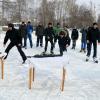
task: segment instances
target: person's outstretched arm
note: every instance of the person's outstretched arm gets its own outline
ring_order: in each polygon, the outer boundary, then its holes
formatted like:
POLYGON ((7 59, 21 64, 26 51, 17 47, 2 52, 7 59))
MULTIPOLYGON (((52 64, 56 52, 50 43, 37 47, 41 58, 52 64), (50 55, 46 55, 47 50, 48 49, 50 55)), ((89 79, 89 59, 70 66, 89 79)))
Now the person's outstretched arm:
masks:
POLYGON ((5 46, 9 38, 9 34, 8 31, 7 31, 5 36, 3 44, 5 45, 3 46, 5 46))

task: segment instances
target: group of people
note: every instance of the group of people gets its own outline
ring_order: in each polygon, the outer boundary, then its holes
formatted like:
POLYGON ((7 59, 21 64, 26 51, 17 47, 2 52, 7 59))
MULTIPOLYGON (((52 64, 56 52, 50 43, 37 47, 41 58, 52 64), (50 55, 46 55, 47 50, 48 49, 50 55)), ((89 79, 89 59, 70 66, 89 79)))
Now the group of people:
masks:
MULTIPOLYGON (((36 28, 36 30, 35 35, 37 36, 36 47, 41 46, 39 47, 43 47, 43 35, 45 38, 45 45, 43 54, 45 54, 47 50, 48 44, 49 41, 51 45, 50 53, 53 54, 55 53, 53 52, 57 41, 59 46, 60 55, 63 55, 63 52, 66 51, 67 51, 67 47, 69 47, 72 39, 72 49, 75 49, 76 45, 76 43, 79 37, 79 33, 77 29, 75 28, 72 30, 71 37, 69 36, 69 32, 66 25, 64 28, 61 28, 60 23, 57 23, 57 24, 54 28, 52 23, 48 23, 48 26, 45 28, 40 22, 36 28)), ((33 27, 30 21, 29 21, 26 26, 25 22, 22 22, 22 23, 19 28, 19 30, 15 29, 13 24, 8 24, 8 30, 4 39, 4 46, 5 46, 9 38, 11 42, 10 43, 6 49, 5 51, 7 55, 5 56, 5 60, 6 59, 10 50, 13 46, 15 46, 17 47, 19 52, 22 57, 23 61, 24 64, 27 59, 27 58, 22 50, 22 48, 23 46, 26 50, 27 48, 27 38, 29 38, 30 44, 31 49, 33 47, 32 38, 33 27), (24 45, 23 42, 23 38, 24 40, 24 45)), ((91 53, 91 48, 93 43, 94 52, 93 57, 93 58, 96 63, 97 61, 97 39, 99 43, 100 41, 100 32, 97 23, 93 23, 93 26, 88 28, 89 29, 83 28, 82 28, 80 32, 82 33, 81 44, 81 48, 80 52, 86 52, 86 46, 87 48, 87 56, 86 61, 88 61, 91 53)))
POLYGON ((43 54, 45 54, 47 50, 48 44, 49 41, 51 45, 51 48, 50 53, 53 54, 55 53, 53 52, 55 47, 55 45, 58 39, 58 42, 60 50, 60 54, 63 55, 63 51, 66 51, 68 46, 70 45, 70 39, 68 31, 65 27, 64 29, 61 28, 59 23, 57 23, 57 24, 54 28, 52 24, 53 23, 48 23, 48 25, 45 29, 39 22, 39 24, 36 29, 37 43, 36 42, 37 46, 36 44, 37 48, 39 45, 39 40, 40 42, 40 46, 43 46, 43 35, 45 38, 45 46, 43 54))
MULTIPOLYGON (((93 25, 92 26, 87 28, 83 27, 80 31, 81 35, 82 33, 81 38, 81 48, 80 52, 85 52, 85 54, 87 49, 87 56, 86 61, 89 61, 91 53, 92 46, 93 44, 93 61, 96 63, 98 63, 97 56, 97 45, 100 44, 100 31, 98 27, 98 24, 97 23, 93 23, 93 25)), ((71 37, 73 42, 72 45, 72 49, 75 49, 76 45, 76 41, 78 40, 79 35, 78 34, 78 30, 77 29, 73 29, 71 37)))
POLYGON ((21 39, 21 46, 25 48, 26 50, 27 48, 27 38, 29 38, 30 45, 31 49, 33 47, 32 36, 33 31, 33 27, 30 21, 28 21, 27 25, 25 22, 21 22, 23 23, 19 26, 19 32, 21 39), (23 39, 24 41, 24 46, 23 43, 23 39))

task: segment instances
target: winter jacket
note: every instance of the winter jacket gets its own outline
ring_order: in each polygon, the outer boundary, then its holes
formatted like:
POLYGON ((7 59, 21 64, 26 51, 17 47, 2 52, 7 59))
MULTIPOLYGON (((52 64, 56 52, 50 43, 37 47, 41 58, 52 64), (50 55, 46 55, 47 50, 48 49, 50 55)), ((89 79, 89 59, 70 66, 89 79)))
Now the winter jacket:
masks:
POLYGON ((16 45, 21 43, 21 37, 18 30, 14 28, 12 30, 8 30, 6 33, 4 40, 4 43, 5 45, 10 38, 11 43, 15 44, 16 45))
POLYGON ((31 34, 33 31, 33 26, 31 25, 27 25, 27 34, 31 34))
POLYGON ((98 40, 99 43, 100 41, 100 32, 98 28, 94 29, 95 28, 91 27, 88 29, 87 36, 87 40, 90 42, 96 42, 98 40))
POLYGON ((69 31, 66 29, 64 29, 64 30, 69 37, 69 31))
POLYGON ((46 28, 44 32, 45 38, 47 40, 52 40, 53 39, 55 35, 54 32, 53 27, 48 28, 50 27, 46 28))
POLYGON ((58 36, 58 43, 61 47, 62 46, 70 45, 70 37, 68 36, 63 36, 65 37, 58 36))
POLYGON ((53 27, 55 36, 58 36, 59 34, 62 30, 61 28, 57 27, 53 27))
POLYGON ((27 29, 26 25, 21 25, 19 28, 19 32, 21 35, 21 37, 25 37, 27 34, 27 29))
POLYGON ((44 34, 44 27, 42 26, 37 26, 36 31, 36 36, 43 36, 44 34))
POLYGON ((86 41, 87 34, 87 30, 83 28, 80 32, 82 33, 81 41, 84 42, 86 41))
POLYGON ((72 40, 77 40, 79 36, 78 34, 78 30, 77 29, 73 29, 72 32, 71 36, 72 40))

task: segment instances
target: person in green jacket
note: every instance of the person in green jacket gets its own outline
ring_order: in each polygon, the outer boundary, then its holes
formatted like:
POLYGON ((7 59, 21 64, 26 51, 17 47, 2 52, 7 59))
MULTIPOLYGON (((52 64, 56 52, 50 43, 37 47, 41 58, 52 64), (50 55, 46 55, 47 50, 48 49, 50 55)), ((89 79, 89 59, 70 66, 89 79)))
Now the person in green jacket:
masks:
POLYGON ((55 36, 54 37, 54 48, 57 41, 59 34, 62 30, 60 26, 60 23, 57 23, 56 27, 53 27, 55 36))

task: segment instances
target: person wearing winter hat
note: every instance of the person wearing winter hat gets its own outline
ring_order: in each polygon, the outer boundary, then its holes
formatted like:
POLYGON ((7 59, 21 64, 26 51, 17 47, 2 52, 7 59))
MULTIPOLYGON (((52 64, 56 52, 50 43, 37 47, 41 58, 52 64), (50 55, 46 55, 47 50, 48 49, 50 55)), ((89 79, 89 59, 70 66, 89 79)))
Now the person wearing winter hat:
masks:
POLYGON ((53 42, 54 36, 55 36, 53 28, 52 23, 48 23, 48 27, 46 28, 44 32, 45 38, 45 51, 43 53, 45 54, 47 50, 48 44, 49 41, 51 44, 51 51, 50 51, 52 55, 53 53, 54 43, 53 42))
POLYGON ((91 27, 89 27, 87 34, 87 56, 86 61, 90 61, 89 60, 91 53, 92 44, 93 44, 93 48, 94 50, 93 55, 93 59, 95 63, 98 63, 97 56, 97 43, 99 43, 100 45, 100 31, 98 27, 98 24, 97 23, 93 23, 93 26, 91 27))
POLYGON ((58 38, 58 42, 60 51, 60 55, 63 55, 63 52, 66 51, 67 51, 67 47, 71 46, 70 45, 70 39, 69 34, 65 31, 61 31, 59 34, 58 38))

